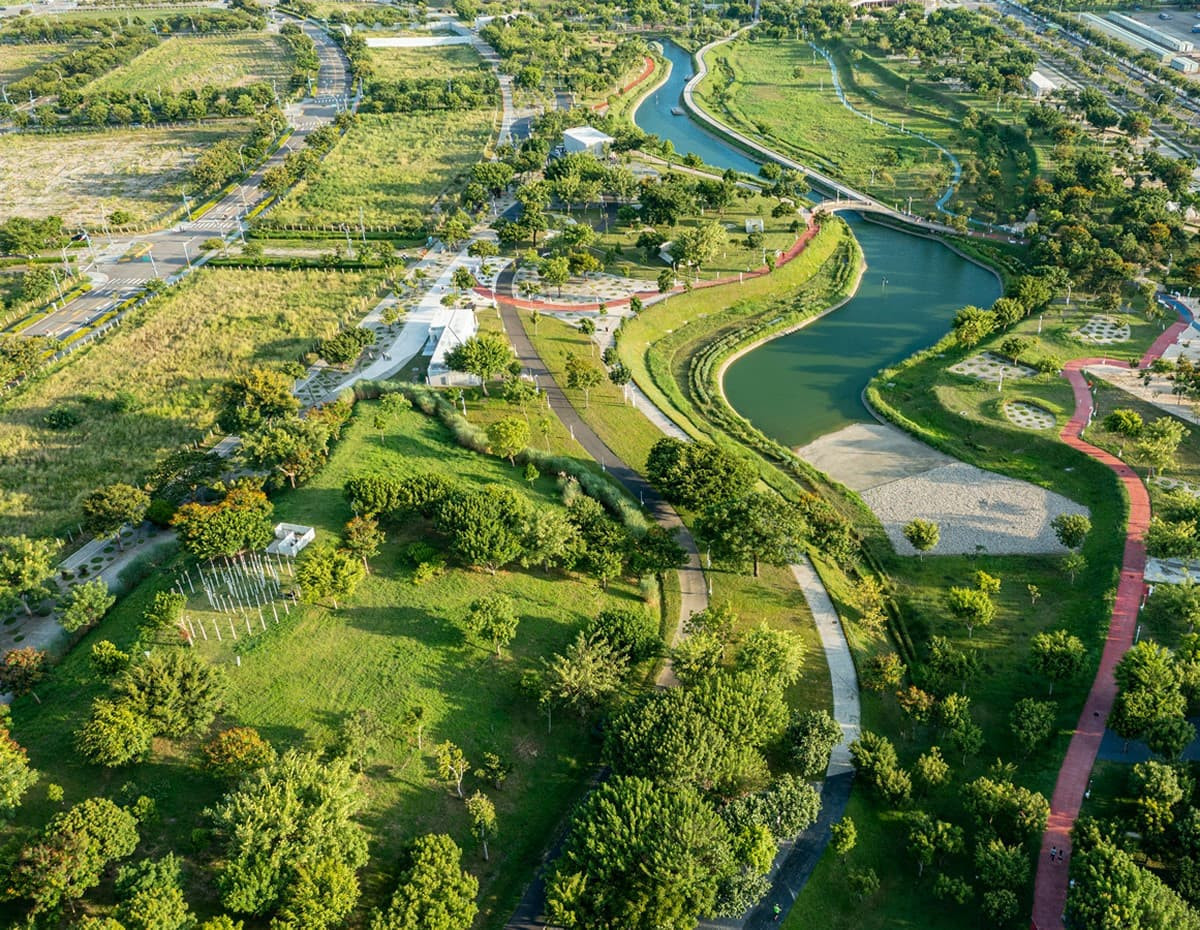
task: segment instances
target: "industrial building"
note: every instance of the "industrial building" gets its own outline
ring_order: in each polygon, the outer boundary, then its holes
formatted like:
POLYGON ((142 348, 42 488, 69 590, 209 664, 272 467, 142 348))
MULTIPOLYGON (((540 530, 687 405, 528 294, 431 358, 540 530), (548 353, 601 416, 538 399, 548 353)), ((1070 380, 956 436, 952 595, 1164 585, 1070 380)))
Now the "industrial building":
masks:
POLYGON ((1106 17, 1121 28, 1165 48, 1177 53, 1184 53, 1193 51, 1195 47, 1191 41, 1178 38, 1131 17, 1111 11, 1106 17))
POLYGON ((1165 47, 1122 28, 1116 24, 1092 13, 1085 13, 1082 18, 1096 29, 1127 46, 1136 54, 1150 54, 1165 64, 1176 54, 1165 47))
POLYGON ((1170 66, 1174 69, 1187 74, 1195 73, 1200 70, 1200 64, 1194 59, 1182 56, 1178 56, 1171 59, 1170 66))

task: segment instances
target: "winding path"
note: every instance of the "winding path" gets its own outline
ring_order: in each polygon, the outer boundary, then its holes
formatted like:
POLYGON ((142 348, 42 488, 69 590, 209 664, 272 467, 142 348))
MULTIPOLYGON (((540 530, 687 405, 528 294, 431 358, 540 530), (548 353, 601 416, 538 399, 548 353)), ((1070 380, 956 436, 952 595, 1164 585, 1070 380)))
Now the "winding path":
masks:
MULTIPOLYGON (((1070 361, 1063 370, 1074 392, 1076 411, 1059 436, 1065 443, 1112 469, 1125 487, 1130 501, 1128 526, 1117 594, 1098 670, 1068 748, 1051 798, 1050 815, 1039 853, 1035 883, 1032 923, 1034 930, 1062 930, 1068 888, 1069 862, 1050 862, 1050 848, 1062 849, 1069 859, 1071 848, 1070 832, 1079 813, 1117 691, 1113 670, 1132 643, 1144 586, 1143 575, 1146 558, 1143 536, 1150 522, 1150 503, 1146 488, 1132 468, 1118 458, 1079 438, 1092 417, 1093 403, 1085 372, 1088 365, 1114 364, 1111 359, 1087 358, 1070 361)), ((1188 326, 1180 321, 1167 328, 1144 355, 1140 367, 1150 365, 1188 326)), ((1180 303, 1168 303, 1183 314, 1187 312, 1180 303)))

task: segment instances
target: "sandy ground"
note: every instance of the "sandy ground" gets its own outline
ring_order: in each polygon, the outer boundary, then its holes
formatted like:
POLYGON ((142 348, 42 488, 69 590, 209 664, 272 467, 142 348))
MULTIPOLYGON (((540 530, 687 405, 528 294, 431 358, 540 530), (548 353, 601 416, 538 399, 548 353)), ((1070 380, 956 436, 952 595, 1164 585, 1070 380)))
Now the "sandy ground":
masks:
POLYGON ((1086 509, 1062 496, 1039 487, 965 464, 926 446, 893 426, 878 424, 854 424, 796 450, 799 456, 858 493, 882 524, 892 544, 900 554, 916 554, 903 535, 903 526, 916 517, 933 521, 940 526, 940 539, 932 554, 970 554, 980 550, 995 554, 1066 553, 1049 524, 1059 513, 1087 513, 1086 509))

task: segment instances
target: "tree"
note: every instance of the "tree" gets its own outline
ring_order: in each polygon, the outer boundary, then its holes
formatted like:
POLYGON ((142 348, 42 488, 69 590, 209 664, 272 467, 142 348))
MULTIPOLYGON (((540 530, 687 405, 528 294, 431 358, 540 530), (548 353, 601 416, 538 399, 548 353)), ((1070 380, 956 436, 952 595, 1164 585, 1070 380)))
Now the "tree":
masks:
POLYGON ((873 691, 881 692, 890 691, 900 686, 907 669, 895 651, 874 655, 862 671, 862 677, 863 685, 873 691))
POLYGON ((908 845, 918 862, 918 876, 922 875, 925 867, 947 855, 957 854, 963 847, 963 832, 961 828, 944 821, 937 820, 922 812, 909 815, 908 824, 908 845))
POLYGON ((627 670, 628 658, 626 654, 601 637, 579 633, 565 652, 542 660, 542 701, 547 705, 557 704, 575 709, 581 716, 585 716, 618 688, 627 670))
POLYGON ((798 508, 774 494, 753 491, 743 497, 709 505, 695 524, 696 537, 708 546, 717 560, 740 568, 751 563, 754 577, 758 577, 760 560, 775 566, 785 566, 799 560, 809 536, 809 526, 798 508))
POLYGON ((34 843, 24 848, 9 877, 11 895, 33 901, 33 914, 56 910, 63 901, 76 901, 99 883, 104 870, 112 860, 128 857, 138 844, 137 822, 132 814, 104 798, 92 798, 54 816, 34 843))
POLYGON ((507 369, 515 357, 511 347, 497 335, 485 332, 472 337, 452 349, 446 356, 446 365, 452 370, 472 374, 479 378, 484 395, 488 397, 487 382, 498 373, 507 369))
POLYGON ((585 409, 589 403, 590 390, 603 382, 604 376, 601 370, 587 360, 572 353, 568 353, 565 363, 566 379, 566 386, 570 389, 582 390, 585 397, 585 409))
POLYGON ((299 868, 326 861, 336 862, 353 872, 367 861, 367 843, 361 827, 353 819, 363 800, 357 777, 344 757, 323 761, 319 754, 289 750, 268 765, 250 774, 208 812, 222 847, 219 857, 222 863, 217 884, 225 908, 236 913, 263 915, 273 912, 289 901, 289 890, 295 882, 299 868))
POLYGON ((127 701, 113 701, 101 698, 95 701, 89 721, 76 733, 76 745, 80 753, 91 762, 108 767, 116 767, 145 759, 149 753, 154 727, 150 720, 141 714, 127 701))
POLYGON ((47 653, 30 647, 25 647, 20 649, 8 650, 0 661, 0 693, 7 692, 19 697, 30 693, 40 702, 33 689, 45 678, 47 653))
POLYGON ((693 927, 700 915, 712 912, 721 878, 733 871, 732 839, 726 826, 695 788, 662 786, 645 779, 619 776, 604 783, 584 801, 571 832, 565 852, 554 865, 547 883, 547 910, 551 923, 569 930, 598 927, 620 927, 624 930, 655 930, 661 927, 693 927), (603 843, 594 842, 594 837, 606 837, 603 843))
POLYGON ((477 790, 466 802, 467 811, 471 819, 472 829, 482 846, 484 861, 489 860, 488 847, 488 840, 496 835, 496 817, 494 805, 486 796, 477 790))
POLYGON ((300 403, 292 391, 293 379, 284 372, 267 368, 254 368, 222 385, 217 399, 220 409, 217 420, 222 429, 237 434, 258 429, 267 423, 293 415, 300 409, 300 403))
POLYGON ((365 572, 370 573, 368 559, 377 555, 386 538, 384 532, 379 528, 378 521, 372 516, 354 516, 343 528, 343 543, 346 550, 360 559, 365 572))
POLYGON ((27 752, 11 737, 7 724, 8 718, 6 713, 0 715, 0 816, 6 816, 17 809, 25 792, 38 781, 38 773, 29 766, 27 752))
POLYGON ((453 743, 446 741, 439 745, 436 750, 436 758, 439 776, 453 783, 457 794, 460 799, 464 798, 462 783, 464 776, 472 769, 461 749, 453 743))
POLYGON ((118 546, 123 551, 123 543, 119 531, 126 524, 136 527, 142 522, 150 502, 149 496, 140 489, 124 483, 116 483, 98 489, 85 497, 80 505, 84 516, 84 528, 90 533, 100 536, 116 535, 118 546))
POLYGON ((585 632, 589 636, 594 636, 606 640, 614 649, 624 653, 631 663, 635 664, 660 653, 662 646, 658 622, 648 611, 636 608, 610 608, 603 611, 588 625, 585 632))
POLYGON ((1054 684, 1072 679, 1082 670, 1087 658, 1087 651, 1081 639, 1061 629, 1056 631, 1036 633, 1031 641, 1031 666, 1036 673, 1050 680, 1049 692, 1052 696, 1054 684))
POLYGON ((1044 832, 1049 814, 1049 804, 1041 794, 1005 780, 983 776, 967 784, 962 791, 963 805, 980 827, 988 827, 1000 838, 1012 843, 1022 843, 1044 832))
POLYGON ((239 779, 274 762, 276 757, 275 749, 253 727, 237 726, 221 731, 204 744, 202 751, 206 768, 220 777, 231 779, 239 779))
POLYGON ((53 573, 52 562, 56 547, 54 540, 32 539, 24 535, 0 538, 0 601, 14 599, 19 601, 28 616, 34 614, 29 600, 45 596, 46 584, 53 573))
POLYGON ((490 447, 494 453, 509 460, 511 465, 515 467, 515 456, 528 446, 531 436, 529 424, 523 417, 504 417, 488 425, 486 430, 490 447))
POLYGON ((1029 697, 1018 701, 1010 715, 1010 729, 1027 756, 1052 735, 1057 710, 1057 703, 1046 701, 1038 701, 1029 697))
POLYGON ((354 908, 360 893, 355 866, 332 859, 326 858, 310 862, 302 862, 296 866, 296 878, 287 888, 279 912, 271 924, 272 930, 327 930, 332 927, 341 927, 354 908))
POLYGON ((1184 801, 1190 787, 1190 780, 1185 779, 1182 785, 1175 767, 1152 760, 1134 765, 1131 775, 1131 784, 1138 828, 1145 838, 1153 842, 1162 840, 1176 821, 1176 808, 1184 801))
POLYGON ((173 590, 155 592, 150 604, 143 613, 142 626, 154 632, 162 632, 178 624, 182 618, 187 601, 186 597, 180 592, 173 590))
POLYGON ((659 293, 665 293, 671 290, 675 287, 675 276, 672 269, 663 269, 657 276, 657 285, 659 293))
POLYGON ((156 734, 174 738, 203 734, 224 705, 227 682, 223 669, 209 664, 190 650, 175 648, 157 650, 130 667, 114 685, 116 694, 130 705, 130 710, 150 720, 156 734))
POLYGON ((735 669, 750 672, 772 681, 776 681, 785 686, 791 685, 800 677, 803 654, 803 646, 797 635, 789 631, 770 628, 764 622, 742 638, 735 656, 735 669))
POLYGON ((843 740, 842 727, 824 710, 809 710, 799 714, 789 728, 788 737, 792 756, 803 775, 814 776, 824 772, 828 766, 833 749, 843 740))
POLYGON ((1168 927, 1178 930, 1200 930, 1200 919, 1189 905, 1155 875, 1137 865, 1132 856, 1106 838, 1078 845, 1073 855, 1072 872, 1075 882, 1068 893, 1066 911, 1070 926, 1084 930, 1101 930, 1118 926, 1125 930, 1156 930, 1168 927))
POLYGON ((995 605, 986 591, 975 588, 951 587, 949 591, 947 601, 952 614, 967 626, 970 639, 976 626, 988 626, 995 617, 995 605))
POLYGON ((1191 432, 1179 421, 1167 415, 1157 418, 1144 426, 1135 447, 1135 456, 1153 471, 1161 473, 1174 466, 1179 443, 1191 432))
POLYGON ((99 622, 108 610, 115 602, 116 598, 109 594, 106 582, 101 578, 96 578, 90 581, 74 586, 67 595, 60 618, 60 623, 67 632, 73 633, 92 626, 99 622))
POLYGON ((241 454, 252 467, 276 472, 287 480, 291 489, 315 475, 327 459, 330 434, 328 426, 319 419, 310 416, 303 418, 293 417, 273 422, 260 431, 246 434, 243 438, 241 454))
POLYGON ((119 901, 116 913, 125 930, 193 930, 195 919, 190 912, 182 891, 180 869, 175 855, 169 854, 160 860, 144 860, 121 868, 116 876, 115 889, 119 901))
POLYGON ((515 637, 519 622, 512 599, 503 594, 492 594, 479 599, 472 603, 467 619, 467 627, 478 636, 491 642, 499 659, 503 647, 508 645, 515 637))
POLYGON ((570 266, 567 256, 554 256, 541 262, 539 269, 539 278, 545 285, 557 287, 558 296, 562 297, 562 287, 570 279, 570 266))
POLYGON ((1073 584, 1076 578, 1077 574, 1083 571, 1087 568, 1087 559, 1080 553, 1076 552, 1072 552, 1062 558, 1061 565, 1062 569, 1069 575, 1070 580, 1073 584))
POLYGON ((308 603, 316 603, 327 597, 331 599, 335 610, 338 609, 338 600, 351 596, 366 574, 366 570, 360 559, 348 550, 338 548, 331 543, 325 543, 309 549, 307 555, 296 568, 296 580, 301 589, 301 598, 308 603))
POLYGON ((650 574, 659 575, 675 570, 686 564, 687 555, 676 540, 678 529, 652 524, 640 539, 634 541, 629 556, 631 572, 640 575, 650 574))
POLYGON ((1087 516, 1082 514, 1063 513, 1058 515, 1051 521, 1051 525, 1060 543, 1069 549, 1077 549, 1081 547, 1091 529, 1091 523, 1087 516))
POLYGON ((975 306, 966 306, 959 310, 954 318, 953 329, 958 342, 965 347, 973 347, 995 330, 997 323, 997 317, 993 312, 984 310, 975 306))
POLYGON ((831 826, 831 845, 835 853, 844 860, 849 853, 855 848, 857 840, 857 831, 854 821, 848 816, 844 816, 841 820, 831 826))
POLYGON ((194 502, 182 505, 172 519, 170 524, 176 528, 185 547, 197 558, 210 560, 223 556, 232 556, 244 551, 264 548, 273 537, 273 506, 260 487, 243 483, 232 486, 221 501, 211 504, 194 502))
POLYGON ((522 555, 532 513, 528 499, 507 487, 493 485, 480 488, 454 491, 445 495, 434 507, 434 529, 450 538, 450 551, 466 564, 484 566, 491 574, 522 555))
POLYGON ((430 834, 418 838, 406 858, 407 863, 387 909, 374 914, 370 930, 470 930, 477 912, 476 897, 478 890, 478 880, 461 868, 461 851, 450 837, 442 834, 430 834))
POLYGON ((914 772, 926 790, 938 787, 945 782, 949 774, 949 764, 945 762, 939 747, 935 745, 919 757, 914 765, 914 772))
POLYGON ((757 480, 757 473, 751 464, 744 459, 710 443, 700 442, 690 443, 664 436, 652 446, 646 465, 646 474, 649 480, 669 501, 693 510, 746 496, 757 480))
POLYGON ((936 523, 917 518, 911 521, 903 527, 903 534, 905 538, 919 553, 923 553, 936 547, 940 538, 940 529, 936 523))

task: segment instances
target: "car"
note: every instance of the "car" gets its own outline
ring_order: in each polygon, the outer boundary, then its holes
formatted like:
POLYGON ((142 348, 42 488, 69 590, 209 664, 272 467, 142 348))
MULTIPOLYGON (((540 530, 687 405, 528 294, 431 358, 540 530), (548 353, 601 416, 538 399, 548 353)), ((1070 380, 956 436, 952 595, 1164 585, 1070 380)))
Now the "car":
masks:
POLYGON ((1160 12, 1157 17, 1161 20, 1168 20, 1172 19, 1172 15, 1168 13, 1164 12, 1160 12))

